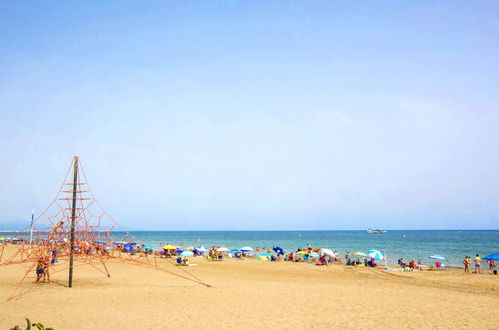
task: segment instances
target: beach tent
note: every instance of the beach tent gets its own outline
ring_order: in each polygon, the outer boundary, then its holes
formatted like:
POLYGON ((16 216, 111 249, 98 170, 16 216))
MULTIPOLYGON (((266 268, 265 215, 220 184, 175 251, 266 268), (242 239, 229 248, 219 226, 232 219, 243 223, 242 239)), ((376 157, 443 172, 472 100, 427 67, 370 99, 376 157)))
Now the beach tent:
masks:
POLYGON ((488 260, 499 260, 499 254, 493 254, 483 257, 483 259, 488 260))

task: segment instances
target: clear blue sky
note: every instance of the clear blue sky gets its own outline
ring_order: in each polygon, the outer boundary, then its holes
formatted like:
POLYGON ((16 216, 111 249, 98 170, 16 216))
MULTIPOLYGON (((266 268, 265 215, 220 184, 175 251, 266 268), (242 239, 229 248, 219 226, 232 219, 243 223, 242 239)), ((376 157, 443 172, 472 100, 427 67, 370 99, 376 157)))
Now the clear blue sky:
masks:
POLYGON ((74 154, 79 155, 98 199, 119 222, 131 229, 363 229, 373 226, 395 229, 499 228, 499 1, 419 1, 415 2, 283 1, 88 1, 68 3, 57 1, 1 1, 0 6, 0 190, 0 224, 29 220, 32 207, 39 212, 52 200, 74 154))

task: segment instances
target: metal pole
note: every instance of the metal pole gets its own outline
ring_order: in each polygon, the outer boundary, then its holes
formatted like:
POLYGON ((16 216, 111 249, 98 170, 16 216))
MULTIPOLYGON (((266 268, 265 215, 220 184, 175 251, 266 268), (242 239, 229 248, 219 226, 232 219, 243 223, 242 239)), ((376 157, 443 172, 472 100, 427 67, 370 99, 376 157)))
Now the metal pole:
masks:
POLYGON ((30 238, 29 242, 31 246, 32 243, 33 227, 34 217, 34 208, 32 211, 31 223, 30 230, 30 238))
POLYGON ((78 156, 75 156, 73 161, 74 167, 73 193, 72 205, 71 228, 70 245, 70 249, 69 258, 70 256, 69 265, 69 280, 68 287, 72 288, 73 270, 73 259, 75 232, 76 205, 76 193, 77 189, 78 171, 78 156))

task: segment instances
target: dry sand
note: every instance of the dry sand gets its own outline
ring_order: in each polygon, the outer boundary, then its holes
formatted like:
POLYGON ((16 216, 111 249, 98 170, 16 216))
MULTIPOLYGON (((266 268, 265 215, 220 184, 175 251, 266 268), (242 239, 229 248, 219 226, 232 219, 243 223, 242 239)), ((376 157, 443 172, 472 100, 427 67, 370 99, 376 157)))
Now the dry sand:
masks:
MULTIPOLYGON (((148 268, 118 263, 109 264, 111 279, 89 266, 76 267, 73 289, 65 287, 67 274, 58 273, 53 278, 53 283, 41 283, 32 291, 15 301, 5 302, 22 274, 23 268, 16 266, 0 267, 0 329, 8 329, 15 325, 23 326, 25 317, 56 329, 217 329, 223 328, 254 329, 410 328, 438 328, 445 329, 456 328, 499 329, 499 277, 488 274, 466 275, 460 270, 412 272, 383 271, 362 267, 349 267, 338 265, 324 267, 308 266, 304 263, 274 262, 229 259, 219 262, 209 262, 201 258, 191 258, 191 262, 199 265, 185 268, 214 287, 209 288, 148 268)), ((168 268, 179 271, 175 265, 168 268)), ((162 258, 159 263, 167 265, 162 258)))

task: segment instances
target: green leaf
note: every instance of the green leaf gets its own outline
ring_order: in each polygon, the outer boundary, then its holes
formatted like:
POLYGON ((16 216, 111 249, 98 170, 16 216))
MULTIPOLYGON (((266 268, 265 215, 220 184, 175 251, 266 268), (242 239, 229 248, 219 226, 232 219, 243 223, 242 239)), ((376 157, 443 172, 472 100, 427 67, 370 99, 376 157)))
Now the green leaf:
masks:
POLYGON ((27 318, 25 318, 25 319, 27 323, 27 325, 26 330, 31 330, 31 323, 29 319, 27 318))

